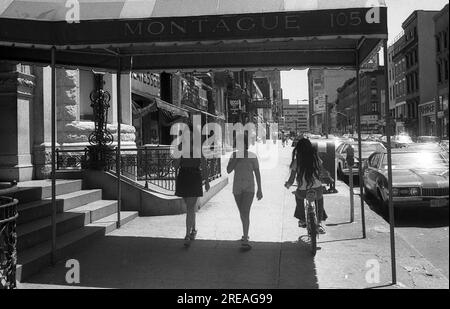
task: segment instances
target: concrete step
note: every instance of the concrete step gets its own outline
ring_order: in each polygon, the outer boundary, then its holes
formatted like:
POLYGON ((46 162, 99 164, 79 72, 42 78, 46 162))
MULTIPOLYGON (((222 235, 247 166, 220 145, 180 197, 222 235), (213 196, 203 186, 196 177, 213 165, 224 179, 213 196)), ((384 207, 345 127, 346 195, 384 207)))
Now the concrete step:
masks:
MULTIPOLYGON (((51 215, 28 223, 17 226, 17 250, 19 251, 30 248, 48 240, 51 239, 52 231, 51 215)), ((59 235, 75 230, 87 224, 89 224, 88 219, 89 216, 85 213, 59 213, 56 217, 56 234, 59 235)))
MULTIPOLYGON (((116 213, 98 220, 86 226, 95 226, 97 227, 102 226, 106 228, 106 233, 109 233, 116 229, 117 221, 117 213, 116 213), (115 228, 111 229, 111 228, 111 224, 113 224, 115 228)), ((121 225, 124 225, 129 222, 138 217, 138 212, 132 211, 122 211, 120 212, 121 216, 121 220, 120 221, 121 225)))
MULTIPOLYGON (((51 197, 51 180, 33 180, 35 181, 19 182, 15 191, 11 196, 19 200, 20 203, 26 203, 40 200, 51 197)), ((56 195, 60 195, 78 191, 82 189, 82 180, 77 179, 75 180, 61 180, 57 179, 56 182, 56 195)))
POLYGON ((70 210, 67 212, 76 213, 83 213, 87 214, 88 218, 88 224, 92 223, 96 221, 114 214, 117 213, 118 206, 118 202, 113 200, 100 200, 70 210))
MULTIPOLYGON (((100 200, 102 196, 102 191, 95 189, 93 190, 83 190, 60 195, 56 196, 57 208, 57 212, 60 213, 75 208, 100 200)), ((51 216, 52 209, 51 198, 47 198, 42 200, 25 203, 19 202, 18 209, 19 213, 18 224, 24 224, 47 216, 51 216)))
MULTIPOLYGON (((100 237, 116 229, 116 221, 117 215, 111 215, 96 222, 89 224, 78 229, 58 236, 56 240, 56 250, 55 254, 56 260, 61 260, 69 257, 77 251, 81 250, 84 246, 91 243, 95 238, 100 237)), ((31 248, 18 253, 18 263, 16 271, 16 279, 21 282, 32 275, 36 273, 43 268, 50 265, 51 261, 51 239, 45 242, 31 248)), ((121 212, 121 226, 137 217, 137 212, 121 212)))

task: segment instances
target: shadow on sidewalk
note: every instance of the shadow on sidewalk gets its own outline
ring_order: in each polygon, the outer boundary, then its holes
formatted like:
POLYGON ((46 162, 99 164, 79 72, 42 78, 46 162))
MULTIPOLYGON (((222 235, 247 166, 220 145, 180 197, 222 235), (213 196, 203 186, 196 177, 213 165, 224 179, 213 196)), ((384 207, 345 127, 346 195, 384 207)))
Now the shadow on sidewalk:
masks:
MULTIPOLYGON (((91 244, 70 258, 78 260, 80 265, 80 283, 75 286, 99 288, 133 288, 192 289, 196 288, 207 289, 277 288, 314 289, 318 287, 314 261, 308 249, 298 243, 252 242, 253 249, 245 252, 240 251, 240 241, 208 240, 195 240, 189 248, 185 248, 181 239, 141 237, 128 237, 108 236, 91 244)), ((65 267, 65 260, 45 269, 22 284, 25 289, 27 283, 43 288, 47 285, 70 288, 72 286, 66 282, 66 274, 69 269, 65 267)))

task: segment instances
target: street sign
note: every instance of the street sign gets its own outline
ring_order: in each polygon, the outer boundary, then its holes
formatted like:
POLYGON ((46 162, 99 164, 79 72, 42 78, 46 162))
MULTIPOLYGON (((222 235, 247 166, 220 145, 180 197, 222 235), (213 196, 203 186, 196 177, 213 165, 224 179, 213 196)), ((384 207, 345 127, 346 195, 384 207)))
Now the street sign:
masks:
POLYGON ((318 96, 314 98, 314 112, 325 112, 326 110, 326 97, 325 93, 319 93, 319 95, 318 96))
POLYGON ((272 104, 271 104, 270 100, 254 100, 252 103, 255 109, 256 108, 268 109, 272 108, 272 104))

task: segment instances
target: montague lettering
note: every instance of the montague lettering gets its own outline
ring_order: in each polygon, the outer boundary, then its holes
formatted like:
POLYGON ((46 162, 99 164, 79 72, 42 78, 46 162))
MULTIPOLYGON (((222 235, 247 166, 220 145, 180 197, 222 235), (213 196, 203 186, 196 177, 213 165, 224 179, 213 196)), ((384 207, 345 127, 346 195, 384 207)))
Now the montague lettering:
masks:
POLYGON ((302 29, 302 22, 301 15, 293 15, 278 16, 278 15, 254 17, 250 16, 238 18, 232 17, 187 19, 171 20, 167 19, 130 22, 124 23, 125 35, 130 36, 150 36, 173 35, 192 35, 206 33, 233 33, 255 31, 261 30, 272 31, 294 31, 302 29))

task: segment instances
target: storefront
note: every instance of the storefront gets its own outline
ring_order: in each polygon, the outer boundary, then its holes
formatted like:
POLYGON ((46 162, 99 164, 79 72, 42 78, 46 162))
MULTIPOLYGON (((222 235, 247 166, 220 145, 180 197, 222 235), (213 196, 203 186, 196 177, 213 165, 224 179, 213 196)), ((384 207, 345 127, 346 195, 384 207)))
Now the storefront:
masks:
POLYGON ((422 104, 419 105, 419 135, 424 136, 431 136, 435 135, 436 131, 436 115, 435 111, 436 105, 434 101, 430 102, 429 102, 422 104))
POLYGON ((170 133, 170 129, 173 124, 181 120, 181 118, 189 118, 187 110, 168 103, 160 99, 160 78, 158 74, 150 73, 133 73, 131 75, 131 95, 133 115, 133 125, 136 129, 136 146, 153 145, 170 145, 172 141, 170 133))

